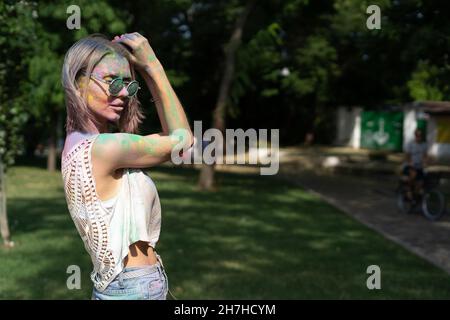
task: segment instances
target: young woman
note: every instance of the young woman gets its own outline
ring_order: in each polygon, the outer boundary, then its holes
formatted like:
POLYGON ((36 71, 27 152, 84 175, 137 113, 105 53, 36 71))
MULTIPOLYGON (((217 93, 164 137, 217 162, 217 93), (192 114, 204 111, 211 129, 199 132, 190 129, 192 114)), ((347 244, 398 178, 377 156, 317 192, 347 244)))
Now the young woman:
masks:
POLYGON ((62 74, 62 81, 65 91, 67 114, 66 128, 67 134, 61 162, 61 167, 68 209, 93 263, 91 278, 94 285, 92 299, 165 299, 168 291, 168 280, 161 258, 154 249, 160 236, 161 218, 160 204, 156 188, 150 177, 141 170, 169 160, 173 149, 185 149, 193 145, 193 137, 184 111, 160 63, 146 38, 136 32, 115 37, 112 41, 101 35, 92 35, 78 41, 66 53, 62 74), (138 126, 143 117, 136 94, 141 85, 135 80, 135 69, 141 74, 152 94, 162 126, 162 133, 138 135, 138 126), (113 125, 117 128, 116 133, 110 132, 113 125))

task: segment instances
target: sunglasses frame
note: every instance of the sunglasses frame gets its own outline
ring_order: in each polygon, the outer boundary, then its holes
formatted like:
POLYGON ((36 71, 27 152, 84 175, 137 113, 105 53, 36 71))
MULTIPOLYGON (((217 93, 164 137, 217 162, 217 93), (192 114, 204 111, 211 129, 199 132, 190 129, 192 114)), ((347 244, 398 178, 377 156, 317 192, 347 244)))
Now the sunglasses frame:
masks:
POLYGON ((105 80, 101 78, 91 75, 91 78, 97 80, 106 84, 108 84, 108 91, 111 96, 118 96, 119 93, 123 88, 124 87, 126 87, 127 93, 128 93, 128 89, 131 84, 136 83, 138 86, 137 90, 136 91, 133 95, 130 95, 128 94, 127 97, 131 98, 136 96, 137 92, 142 88, 139 86, 139 83, 137 80, 133 80, 129 82, 128 83, 124 81, 122 77, 116 77, 111 80, 105 80), (110 88, 111 88, 111 84, 117 80, 121 80, 123 84, 123 87, 122 87, 117 94, 112 94, 110 88))

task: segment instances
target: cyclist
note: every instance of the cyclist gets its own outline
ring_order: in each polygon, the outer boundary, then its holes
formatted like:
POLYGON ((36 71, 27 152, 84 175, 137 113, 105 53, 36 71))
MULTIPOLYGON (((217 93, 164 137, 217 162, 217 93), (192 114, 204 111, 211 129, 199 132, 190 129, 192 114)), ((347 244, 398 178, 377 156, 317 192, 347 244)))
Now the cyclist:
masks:
POLYGON ((403 167, 402 174, 402 179, 408 186, 407 196, 409 200, 413 201, 413 192, 419 194, 423 194, 424 174, 425 176, 424 168, 428 163, 429 159, 427 155, 427 145, 423 138, 423 131, 418 128, 414 131, 415 139, 406 147, 405 160, 403 167))

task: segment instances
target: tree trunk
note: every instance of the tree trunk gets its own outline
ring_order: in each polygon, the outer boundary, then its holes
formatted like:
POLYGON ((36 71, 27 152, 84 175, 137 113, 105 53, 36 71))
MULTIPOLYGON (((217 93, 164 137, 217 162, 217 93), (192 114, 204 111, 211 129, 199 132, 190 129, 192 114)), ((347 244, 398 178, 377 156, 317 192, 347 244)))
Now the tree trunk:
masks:
POLYGON ((64 127, 63 120, 63 115, 60 111, 57 114, 56 131, 55 129, 56 137, 56 148, 57 154, 56 152, 55 158, 57 161, 58 169, 60 169, 61 159, 61 148, 64 146, 59 143, 62 142, 64 137, 63 136, 63 125, 64 127))
POLYGON ((0 229, 2 238, 4 245, 8 247, 12 247, 13 243, 10 239, 10 234, 7 216, 6 205, 6 181, 5 183, 6 176, 3 163, 0 160, 0 229))
POLYGON ((201 190, 206 190, 210 191, 215 190, 215 186, 214 179, 215 168, 214 164, 209 165, 207 164, 203 164, 201 170, 199 180, 199 186, 201 190))
MULTIPOLYGON (((223 133, 225 129, 226 104, 230 89, 234 73, 235 65, 235 58, 236 52, 241 43, 243 30, 248 16, 255 4, 257 0, 250 0, 236 21, 235 26, 230 39, 225 49, 225 61, 224 70, 220 85, 218 98, 213 113, 213 127, 219 130, 223 133)), ((215 163, 210 165, 206 164, 202 165, 199 181, 199 188, 202 190, 214 190, 215 185, 214 181, 215 163)))
POLYGON ((52 121, 50 136, 48 145, 47 166, 47 170, 50 172, 54 172, 56 169, 56 133, 57 129, 55 125, 54 126, 54 121, 52 121))

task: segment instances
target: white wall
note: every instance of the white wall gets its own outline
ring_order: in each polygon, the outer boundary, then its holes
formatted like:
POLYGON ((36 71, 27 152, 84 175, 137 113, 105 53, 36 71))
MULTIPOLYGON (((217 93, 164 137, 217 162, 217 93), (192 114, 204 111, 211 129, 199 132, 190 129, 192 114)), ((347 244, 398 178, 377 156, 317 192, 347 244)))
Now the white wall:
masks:
POLYGON ((404 109, 403 131, 403 151, 406 151, 406 146, 407 148, 408 144, 414 140, 414 132, 417 126, 416 108, 412 106, 405 106, 404 109))
POLYGON ((437 155, 436 151, 437 152, 436 148, 437 146, 435 142, 436 141, 437 133, 436 117, 431 115, 427 122, 427 135, 426 139, 428 146, 428 153, 431 155, 435 156, 437 155))
POLYGON ((354 148, 360 148, 361 124, 361 114, 362 108, 358 107, 346 108, 348 107, 339 107, 337 114, 337 132, 335 142, 337 145, 346 146, 350 146, 354 148))

